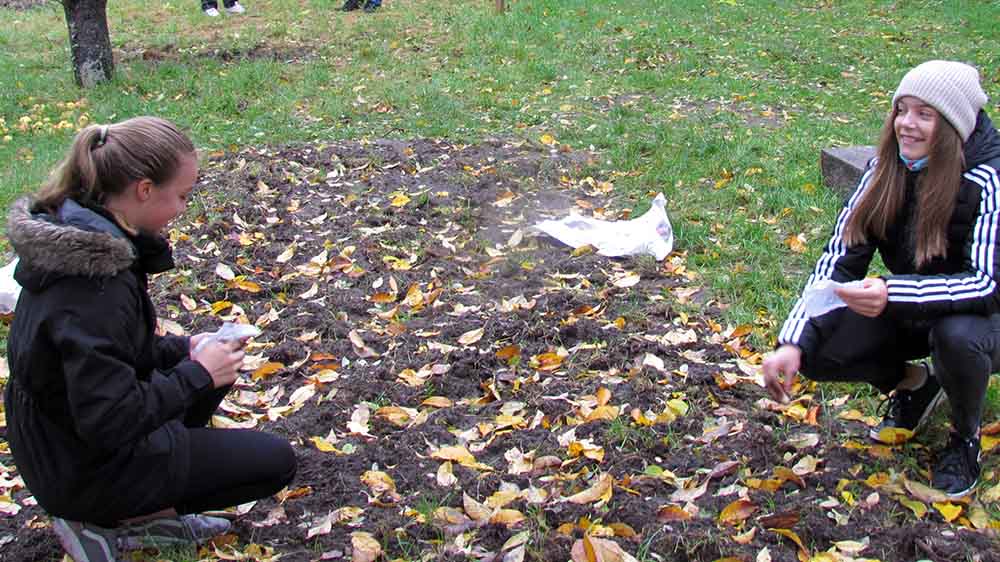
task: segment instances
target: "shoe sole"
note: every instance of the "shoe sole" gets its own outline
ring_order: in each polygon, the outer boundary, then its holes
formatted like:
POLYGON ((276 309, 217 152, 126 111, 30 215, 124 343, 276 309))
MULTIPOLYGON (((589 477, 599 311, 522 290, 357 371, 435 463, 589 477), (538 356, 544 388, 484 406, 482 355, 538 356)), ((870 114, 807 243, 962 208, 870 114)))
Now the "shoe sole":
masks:
MULTIPOLYGON (((59 539, 59 541, 70 557, 76 562, 94 562, 86 552, 76 533, 65 521, 60 518, 54 518, 52 522, 53 529, 59 539)), ((87 529, 83 529, 80 533, 84 535, 92 538, 101 543, 101 548, 104 552, 105 560, 117 560, 114 554, 102 543, 106 542, 105 538, 87 529)))
POLYGON ((964 497, 970 493, 974 490, 978 483, 978 477, 969 487, 964 490, 957 492, 952 493, 944 492, 947 497, 951 499, 960 499, 964 497))
MULTIPOLYGON (((917 424, 911 432, 915 435, 920 431, 936 408, 945 397, 945 393, 943 388, 938 390, 938 391, 934 398, 929 402, 917 424)), ((879 443, 890 445, 896 444, 894 443, 886 443, 879 438, 880 431, 876 428, 872 428, 869 433, 870 439, 879 443)))

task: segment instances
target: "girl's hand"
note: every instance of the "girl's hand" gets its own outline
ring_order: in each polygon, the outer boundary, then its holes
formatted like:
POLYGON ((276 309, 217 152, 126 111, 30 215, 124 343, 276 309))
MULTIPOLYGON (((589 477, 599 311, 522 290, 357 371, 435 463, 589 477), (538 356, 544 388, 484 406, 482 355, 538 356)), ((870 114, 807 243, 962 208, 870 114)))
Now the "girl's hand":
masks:
POLYGON ((209 373, 213 381, 214 389, 232 385, 236 381, 238 369, 242 366, 245 353, 240 349, 241 341, 233 341, 231 342, 211 342, 197 352, 192 354, 192 359, 202 365, 209 373))
POLYGON ((762 365, 765 387, 771 397, 776 401, 786 404, 790 401, 791 392, 795 377, 801 365, 801 348, 791 344, 784 344, 765 358, 762 365))
POLYGON ((876 318, 885 310, 888 300, 888 293, 885 281, 880 278, 865 278, 860 287, 839 287, 835 289, 835 294, 841 298, 851 310, 863 316, 876 318))
POLYGON ((210 333, 204 332, 191 336, 189 342, 189 354, 194 350, 203 338, 207 337, 210 333))

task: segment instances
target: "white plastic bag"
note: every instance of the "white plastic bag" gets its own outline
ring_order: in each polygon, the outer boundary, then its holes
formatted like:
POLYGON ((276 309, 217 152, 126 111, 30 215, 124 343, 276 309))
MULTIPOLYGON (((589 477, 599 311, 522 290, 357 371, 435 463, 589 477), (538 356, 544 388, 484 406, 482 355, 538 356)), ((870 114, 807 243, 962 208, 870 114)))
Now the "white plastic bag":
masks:
POLYGON ((581 216, 574 213, 560 220, 546 220, 536 224, 532 227, 576 249, 589 244, 594 246, 599 254, 612 257, 641 254, 650 254, 659 262, 673 250, 673 236, 672 227, 665 211, 665 197, 660 192, 653 201, 648 211, 636 219, 624 221, 605 221, 581 216))
POLYGON ((19 260, 16 257, 12 262, 0 269, 0 314, 9 314, 13 312, 21 290, 21 286, 13 279, 14 271, 19 260))
POLYGON ((199 351, 210 342, 217 341, 224 342, 258 336, 262 331, 253 325, 228 322, 224 322, 221 328, 200 340, 193 352, 199 351))
POLYGON ((806 314, 810 318, 824 314, 834 309, 846 306, 843 300, 835 294, 834 289, 841 287, 853 287, 862 285, 862 281, 854 281, 843 283, 836 282, 829 279, 823 279, 812 284, 804 290, 802 298, 806 314))

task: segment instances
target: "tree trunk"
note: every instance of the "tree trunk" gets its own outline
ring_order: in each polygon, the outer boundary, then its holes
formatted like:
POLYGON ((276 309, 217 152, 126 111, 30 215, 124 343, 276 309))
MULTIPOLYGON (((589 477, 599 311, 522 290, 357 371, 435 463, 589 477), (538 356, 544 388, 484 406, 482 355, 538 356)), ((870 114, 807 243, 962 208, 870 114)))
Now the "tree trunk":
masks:
POLYGON ((106 6, 107 0, 62 0, 68 28, 72 59, 76 83, 81 87, 89 88, 101 82, 112 79, 114 63, 107 22, 106 6))
POLYGON ((496 9, 498 13, 504 13, 506 10, 506 0, 497 0, 495 1, 496 5, 496 9))

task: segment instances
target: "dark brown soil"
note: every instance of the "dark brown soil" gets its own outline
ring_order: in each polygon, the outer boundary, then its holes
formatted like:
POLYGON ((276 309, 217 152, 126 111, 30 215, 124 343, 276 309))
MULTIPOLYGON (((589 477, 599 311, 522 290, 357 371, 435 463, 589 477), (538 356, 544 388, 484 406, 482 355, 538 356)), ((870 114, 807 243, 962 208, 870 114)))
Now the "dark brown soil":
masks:
MULTIPOLYGON (((872 487, 864 482, 872 474, 889 472, 926 483, 927 449, 913 443, 878 459, 879 450, 851 448, 849 440, 865 445, 863 424, 838 419, 841 406, 803 400, 803 414, 816 405, 814 425, 764 407, 751 373, 759 355, 746 348, 746 329, 721 325, 719 311, 686 268, 684 246, 661 263, 645 257, 613 259, 572 249, 525 231, 541 217, 599 211, 614 220, 633 204, 608 189, 616 177, 597 154, 495 140, 472 146, 422 140, 283 147, 214 155, 204 171, 197 202, 173 233, 178 269, 155 279, 154 293, 162 316, 191 332, 212 330, 228 317, 262 324, 264 332, 249 349, 257 367, 265 361, 280 364, 274 373, 247 373, 246 384, 229 397, 251 413, 219 412, 240 423, 257 417, 257 428, 284 436, 295 445, 300 463, 293 494, 280 504, 287 518, 273 525, 265 521, 279 500, 263 499, 237 521, 237 548, 268 546, 288 561, 351 558, 352 532, 371 533, 389 560, 515 560, 510 538, 525 531, 524 560, 569 561, 574 543, 586 535, 603 536, 640 560, 755 560, 764 547, 778 561, 799 560, 799 547, 770 528, 788 528, 812 556, 834 548, 835 541, 871 541, 859 556, 884 561, 1000 560, 992 534, 959 517, 949 525, 932 506, 920 520, 897 500, 908 495, 899 482, 872 487), (518 491, 504 507, 513 522, 475 519, 462 494, 482 503, 501 489, 518 491), (439 485, 440 448, 463 444, 479 467, 453 466, 455 484, 439 485), (363 509, 361 516, 308 539, 309 530, 332 511, 349 506, 363 509), (604 474, 614 480, 610 501, 577 503, 566 499, 597 484, 604 474), (663 413, 670 399, 683 407, 674 420, 647 426, 637 422, 632 412, 663 413), (366 471, 383 471, 393 480, 398 497, 376 492, 361 480, 366 471), (765 481, 811 457, 821 461, 768 491, 765 481), (420 423, 401 428, 383 417, 391 406, 410 408, 420 423), (537 459, 554 455, 558 463, 516 471, 513 449, 537 459), (367 437, 347 426, 362 404, 372 412, 367 437), (316 391, 298 411, 267 410, 283 406, 302 388, 316 391), (741 496, 754 511, 729 523, 719 522, 741 496), (603 448, 603 460, 573 455, 580 443, 603 448), (687 499, 676 496, 685 479, 705 492, 687 499), (817 445, 795 448, 800 434, 817 434, 817 445), (311 438, 327 438, 340 452, 322 452, 311 438), (409 370, 427 375, 424 384, 401 382, 409 370), (223 263, 238 277, 226 282, 217 271, 223 263), (691 517, 677 522, 666 517, 683 509, 691 517), (621 280, 628 271, 640 276, 634 285, 621 280), (558 441, 572 428, 576 444, 558 441), (605 402, 608 416, 590 414, 605 402)), ((60 554, 41 509, 25 505, 15 517, 0 519, 1 556, 8 560, 55 560, 60 554)), ((23 503, 29 492, 19 489, 13 497, 23 503)), ((968 515, 981 505, 962 505, 968 515)))

